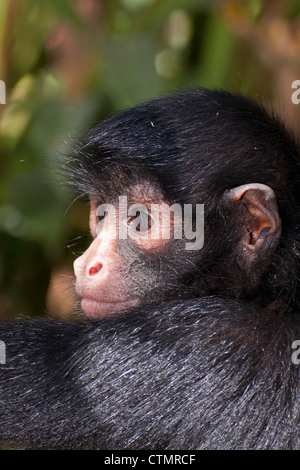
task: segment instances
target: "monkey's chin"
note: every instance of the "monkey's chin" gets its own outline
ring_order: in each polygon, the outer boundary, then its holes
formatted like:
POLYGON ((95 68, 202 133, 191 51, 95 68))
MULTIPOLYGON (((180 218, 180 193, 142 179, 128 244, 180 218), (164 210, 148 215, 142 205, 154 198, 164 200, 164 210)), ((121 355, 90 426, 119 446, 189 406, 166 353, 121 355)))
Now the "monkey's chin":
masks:
POLYGON ((81 307, 85 315, 90 319, 102 319, 111 317, 119 314, 124 311, 129 309, 137 305, 139 300, 133 299, 126 301, 120 302, 122 301, 116 302, 101 302, 86 298, 81 298, 81 307))

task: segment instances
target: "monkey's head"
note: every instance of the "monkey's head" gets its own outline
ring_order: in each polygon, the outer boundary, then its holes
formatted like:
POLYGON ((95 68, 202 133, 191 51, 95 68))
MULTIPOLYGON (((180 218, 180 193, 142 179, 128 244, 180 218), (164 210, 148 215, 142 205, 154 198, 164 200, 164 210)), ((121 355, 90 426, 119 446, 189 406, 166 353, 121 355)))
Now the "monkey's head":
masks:
POLYGON ((178 273, 178 263, 182 264, 182 260, 174 257, 182 257, 183 245, 183 239, 174 240, 175 223, 179 226, 175 213, 169 212, 170 207, 157 185, 144 179, 133 185, 129 184, 121 168, 114 168, 114 176, 108 178, 101 191, 92 191, 90 195, 90 212, 89 225, 93 241, 86 251, 74 261, 74 269, 76 276, 76 290, 81 299, 81 306, 87 317, 98 318, 114 314, 145 302, 157 302, 165 298, 167 293, 179 288, 178 273), (115 192, 114 180, 118 186, 118 195, 111 196, 115 192), (110 189, 110 184, 114 189, 110 189))
POLYGON ((93 240, 90 246, 74 263, 77 293, 81 299, 81 306, 88 318, 102 318, 122 312, 141 304, 209 295, 219 295, 232 298, 256 298, 265 303, 271 303, 280 296, 287 299, 296 290, 295 281, 286 283, 287 274, 283 269, 286 255, 290 258, 290 266, 297 271, 300 240, 294 226, 298 224, 296 174, 299 182, 299 164, 296 146, 281 123, 257 104, 242 97, 223 92, 203 91, 192 91, 150 102, 128 110, 104 122, 92 130, 76 151, 71 172, 80 192, 90 198, 90 230, 93 240), (292 254, 290 243, 295 247, 292 254))

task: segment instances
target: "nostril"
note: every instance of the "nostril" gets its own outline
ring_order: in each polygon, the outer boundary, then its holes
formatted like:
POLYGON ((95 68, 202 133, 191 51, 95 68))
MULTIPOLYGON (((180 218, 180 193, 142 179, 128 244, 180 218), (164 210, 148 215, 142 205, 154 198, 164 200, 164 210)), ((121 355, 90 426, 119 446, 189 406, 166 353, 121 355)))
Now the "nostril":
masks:
POLYGON ((100 271, 102 267, 102 263, 97 263, 97 264, 89 269, 89 275, 92 276, 96 274, 100 271))

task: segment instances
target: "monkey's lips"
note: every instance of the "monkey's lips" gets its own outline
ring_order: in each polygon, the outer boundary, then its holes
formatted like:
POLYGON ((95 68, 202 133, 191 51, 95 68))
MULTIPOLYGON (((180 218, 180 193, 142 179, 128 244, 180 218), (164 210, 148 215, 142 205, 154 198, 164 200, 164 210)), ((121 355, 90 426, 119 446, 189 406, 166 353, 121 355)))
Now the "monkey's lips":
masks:
POLYGON ((111 317, 118 313, 122 311, 133 307, 138 304, 138 299, 131 299, 124 301, 101 301, 83 297, 81 300, 81 307, 86 316, 90 319, 99 319, 111 317))

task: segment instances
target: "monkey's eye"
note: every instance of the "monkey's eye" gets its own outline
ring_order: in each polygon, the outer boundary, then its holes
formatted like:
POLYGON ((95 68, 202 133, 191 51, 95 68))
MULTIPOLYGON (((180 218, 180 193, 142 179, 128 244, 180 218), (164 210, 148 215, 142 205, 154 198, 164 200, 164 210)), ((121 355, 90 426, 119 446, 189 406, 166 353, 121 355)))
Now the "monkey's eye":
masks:
POLYGON ((97 213, 96 218, 96 222, 97 224, 103 221, 104 219, 107 215, 107 211, 105 211, 102 215, 98 215, 97 213))
POLYGON ((138 232, 144 232, 148 231, 151 227, 153 223, 153 220, 149 213, 144 211, 145 210, 138 210, 134 216, 130 216, 127 223, 131 226, 131 228, 137 231, 138 232))

